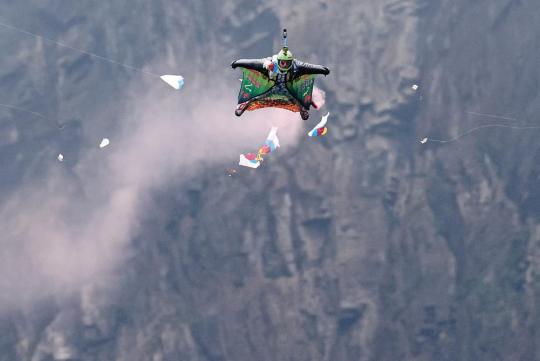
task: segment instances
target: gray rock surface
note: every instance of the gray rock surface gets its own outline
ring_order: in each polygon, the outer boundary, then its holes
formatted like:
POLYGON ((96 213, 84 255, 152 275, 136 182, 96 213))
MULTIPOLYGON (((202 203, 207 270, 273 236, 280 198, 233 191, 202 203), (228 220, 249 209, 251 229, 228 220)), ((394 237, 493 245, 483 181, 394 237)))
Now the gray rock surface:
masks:
MULTIPOLYGON (((195 175, 157 187, 145 201, 154 206, 142 216, 130 239, 126 258, 101 278, 43 295, 0 313, 0 361, 17 360, 217 361, 484 360, 540 360, 538 352, 540 249, 540 151, 536 130, 481 129, 455 142, 419 144, 419 138, 450 139, 474 127, 491 124, 530 125, 536 122, 539 86, 538 5, 535 0, 405 0, 309 2, 273 1, 255 4, 250 1, 109 1, 105 2, 4 1, 0 20, 56 40, 152 72, 175 73, 180 67, 192 89, 203 89, 213 73, 217 83, 236 95, 235 72, 228 67, 235 58, 267 56, 279 47, 280 28, 287 27, 295 56, 330 67, 332 73, 316 82, 327 94, 327 108, 332 114, 327 138, 301 140, 297 148, 273 156, 256 172, 241 171, 235 178, 222 175, 225 165, 204 167, 195 175), (503 115, 517 120, 493 119, 470 112, 503 115)), ((83 188, 77 208, 94 198, 83 185, 80 163, 97 136, 121 131, 108 115, 123 112, 126 83, 152 88, 152 79, 80 53, 2 28, 0 32, 0 102, 42 113, 47 119, 19 111, 0 109, 0 198, 7 203, 13 193, 49 173, 58 149, 68 150, 64 170, 74 193, 83 188), (65 125, 64 131, 56 130, 53 119, 65 125)), ((2 261, 12 257, 10 230, 2 230, 2 261)))

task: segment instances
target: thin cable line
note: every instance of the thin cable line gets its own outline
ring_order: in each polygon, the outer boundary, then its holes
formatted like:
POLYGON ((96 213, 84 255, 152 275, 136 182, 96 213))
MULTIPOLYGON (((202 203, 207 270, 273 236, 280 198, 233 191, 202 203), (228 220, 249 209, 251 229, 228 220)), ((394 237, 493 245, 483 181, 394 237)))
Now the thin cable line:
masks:
POLYGON ((496 127, 512 129, 517 130, 536 129, 540 129, 540 126, 512 126, 500 124, 489 124, 491 125, 486 125, 480 126, 470 129, 466 132, 462 133, 455 137, 450 139, 444 140, 428 138, 427 137, 426 142, 428 141, 440 143, 447 143, 456 141, 469 134, 477 130, 487 128, 494 128, 496 127))
POLYGON ((516 120, 518 119, 514 118, 507 117, 496 115, 484 113, 481 113, 469 111, 465 112, 468 114, 480 116, 494 118, 498 119, 502 119, 514 121, 518 121, 516 120))
POLYGON ((140 72, 144 74, 152 76, 159 77, 159 75, 153 73, 148 71, 143 70, 139 68, 107 58, 103 56, 74 47, 51 39, 42 36, 31 32, 0 21, 0 26, 8 29, 14 31, 45 41, 51 43, 55 44, 61 47, 76 51, 81 53, 116 65, 121 66, 134 71, 140 72))
POLYGON ((54 122, 59 129, 63 129, 64 128, 64 124, 60 124, 57 120, 52 120, 44 115, 40 113, 29 110, 19 107, 7 104, 0 103, 0 107, 3 107, 8 109, 20 111, 28 113, 41 118, 45 120, 54 122))

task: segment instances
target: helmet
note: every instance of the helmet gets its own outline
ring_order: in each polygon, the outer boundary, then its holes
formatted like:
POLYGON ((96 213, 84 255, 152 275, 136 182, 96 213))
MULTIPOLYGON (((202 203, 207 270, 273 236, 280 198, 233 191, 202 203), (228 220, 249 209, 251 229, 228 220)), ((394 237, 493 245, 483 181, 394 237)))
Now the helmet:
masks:
POLYGON ((279 70, 283 72, 287 72, 291 67, 293 62, 293 56, 291 52, 289 51, 287 47, 283 47, 283 49, 278 53, 277 58, 278 66, 279 70))

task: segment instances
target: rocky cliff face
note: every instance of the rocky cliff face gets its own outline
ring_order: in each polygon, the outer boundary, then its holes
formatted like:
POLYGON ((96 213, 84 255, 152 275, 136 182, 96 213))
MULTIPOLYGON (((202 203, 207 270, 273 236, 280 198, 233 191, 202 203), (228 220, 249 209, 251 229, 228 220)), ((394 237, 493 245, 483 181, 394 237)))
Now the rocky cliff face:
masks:
MULTIPOLYGON (((270 55, 279 45, 280 28, 289 28, 289 44, 298 58, 328 66, 333 73, 317 83, 327 94, 327 108, 332 114, 329 136, 320 140, 304 139, 287 153, 272 157, 262 169, 227 178, 219 167, 204 167, 187 180, 170 181, 153 190, 146 200, 153 211, 142 212, 128 244, 129 254, 104 277, 37 298, 22 307, 9 307, 0 320, 0 360, 181 360, 185 361, 268 360, 342 361, 357 360, 538 360, 537 339, 540 260, 540 174, 537 131, 487 127, 451 143, 418 143, 418 138, 451 139, 474 127, 493 124, 533 125, 538 104, 538 6, 533 0, 447 1, 348 1, 291 3, 280 0, 258 5, 248 1, 222 2, 113 1, 108 3, 78 2, 69 5, 53 0, 29 3, 7 2, 1 20, 149 71, 182 69, 195 92, 207 86, 208 73, 216 74, 217 83, 236 94, 235 75, 227 66, 234 58, 270 55), (489 118, 472 113, 498 114, 515 120, 489 118)), ((78 162, 84 157, 89 141, 105 130, 114 133, 117 126, 103 115, 122 110, 123 84, 137 82, 141 75, 98 61, 90 57, 3 29, 0 33, 0 45, 7 50, 0 61, 0 102, 36 111, 67 124, 67 134, 31 114, 2 111, 0 140, 2 199, 7 201, 24 183, 49 172, 48 160, 60 147, 81 155, 66 163, 72 170, 75 184, 81 183, 78 162)))

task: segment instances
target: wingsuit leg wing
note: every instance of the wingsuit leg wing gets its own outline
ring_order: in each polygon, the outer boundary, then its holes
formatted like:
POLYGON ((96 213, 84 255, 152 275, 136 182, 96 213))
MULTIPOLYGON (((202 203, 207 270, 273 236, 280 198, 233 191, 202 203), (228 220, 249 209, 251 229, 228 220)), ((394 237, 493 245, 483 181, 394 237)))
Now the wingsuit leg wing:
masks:
POLYGON ((235 61, 230 66, 234 68, 241 67, 243 74, 241 81, 241 85, 238 97, 238 106, 234 113, 238 116, 241 116, 245 110, 251 110, 250 104, 251 105, 263 99, 264 95, 270 91, 276 83, 268 77, 268 72, 265 67, 265 63, 269 62, 269 59, 265 58, 266 59, 242 59, 235 61))

